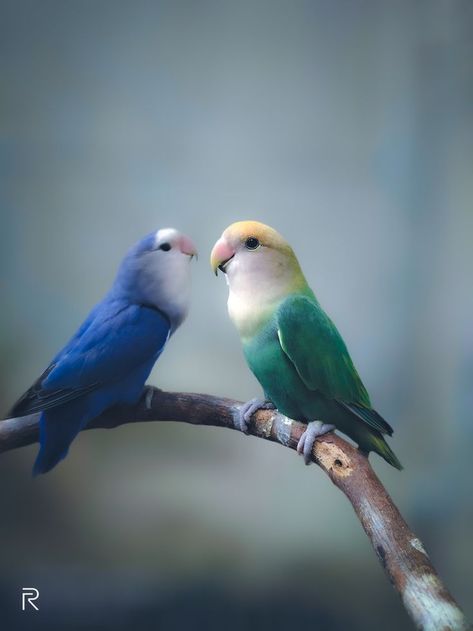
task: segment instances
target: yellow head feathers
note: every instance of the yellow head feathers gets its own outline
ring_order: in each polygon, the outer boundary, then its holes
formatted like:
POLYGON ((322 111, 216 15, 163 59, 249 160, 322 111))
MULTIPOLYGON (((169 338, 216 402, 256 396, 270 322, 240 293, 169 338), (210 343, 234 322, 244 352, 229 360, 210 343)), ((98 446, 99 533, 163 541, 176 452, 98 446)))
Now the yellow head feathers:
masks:
POLYGON ((273 228, 263 223, 251 219, 246 221, 239 221, 232 224, 224 231, 222 237, 226 237, 231 241, 239 240, 243 244, 248 238, 254 238, 258 240, 260 245, 278 250, 285 251, 287 254, 294 255, 292 249, 283 237, 273 228))
POLYGON ((243 337, 250 334, 271 316, 277 306, 284 298, 293 293, 311 293, 292 248, 276 230, 262 223, 254 221, 239 221, 229 226, 216 243, 211 254, 211 264, 215 274, 219 268, 225 275, 229 289, 228 311, 243 337))
POLYGON ((238 221, 226 228, 221 237, 217 242, 214 247, 211 254, 211 266, 216 274, 218 269, 225 271, 226 264, 230 262, 240 251, 255 251, 263 248, 269 252, 280 253, 281 257, 285 259, 290 266, 299 267, 296 258, 292 249, 282 236, 274 229, 269 226, 257 221, 238 221))

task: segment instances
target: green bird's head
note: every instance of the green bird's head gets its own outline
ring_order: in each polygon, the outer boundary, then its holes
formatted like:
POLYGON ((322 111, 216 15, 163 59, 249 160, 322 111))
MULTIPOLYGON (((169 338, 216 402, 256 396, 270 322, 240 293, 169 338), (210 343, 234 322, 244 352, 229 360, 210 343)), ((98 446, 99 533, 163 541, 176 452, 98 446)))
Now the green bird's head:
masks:
POLYGON ((220 269, 225 275, 229 289, 228 307, 230 316, 243 336, 252 335, 271 315, 280 302, 290 294, 310 291, 293 250, 284 238, 273 228, 257 221, 239 221, 229 226, 224 232, 213 248, 211 255, 211 266, 216 275, 220 269))

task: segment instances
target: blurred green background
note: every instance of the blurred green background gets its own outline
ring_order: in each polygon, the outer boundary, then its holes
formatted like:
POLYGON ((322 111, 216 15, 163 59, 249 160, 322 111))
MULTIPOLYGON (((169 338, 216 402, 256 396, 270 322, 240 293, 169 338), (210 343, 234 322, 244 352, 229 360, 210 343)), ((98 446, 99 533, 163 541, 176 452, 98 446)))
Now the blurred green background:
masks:
MULTIPOLYGON (((188 320, 171 342, 150 379, 161 388, 213 393, 247 400, 261 391, 244 363, 237 335, 226 314, 226 284, 211 275, 207 254, 224 228, 234 220, 255 218, 274 225, 294 247, 317 296, 340 329, 378 410, 396 427, 392 445, 406 469, 399 474, 374 455, 371 461, 410 524, 423 540, 444 580, 472 619, 473 615, 473 508, 470 461, 473 450, 473 4, 468 1, 188 1, 0 1, 0 9, 0 288, 0 402, 2 414, 31 383, 108 288, 124 251, 146 232, 171 224, 192 236, 202 256, 193 270, 193 306, 188 320)), ((3 629, 289 629, 299 624, 321 629, 408 629, 410 624, 348 502, 316 467, 306 468, 293 452, 231 431, 174 424, 147 424, 86 433, 77 438, 67 460, 46 476, 33 480, 30 473, 36 447, 11 452, 0 457, 0 605, 3 629), (21 586, 40 588, 40 613, 20 613, 21 586)))

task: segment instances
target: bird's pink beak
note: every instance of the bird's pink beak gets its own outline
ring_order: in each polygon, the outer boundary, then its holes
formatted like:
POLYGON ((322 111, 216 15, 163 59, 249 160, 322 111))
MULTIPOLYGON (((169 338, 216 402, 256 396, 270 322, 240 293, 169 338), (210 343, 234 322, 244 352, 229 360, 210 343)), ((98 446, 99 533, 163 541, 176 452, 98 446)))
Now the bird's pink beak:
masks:
POLYGON ((228 262, 235 255, 235 251, 222 236, 216 243, 213 248, 211 254, 211 260, 210 260, 212 269, 217 276, 218 269, 225 273, 225 266, 228 262))
POLYGON ((185 235, 181 235, 179 238, 178 245, 181 252, 191 257, 197 257, 197 251, 195 246, 190 238, 185 235))

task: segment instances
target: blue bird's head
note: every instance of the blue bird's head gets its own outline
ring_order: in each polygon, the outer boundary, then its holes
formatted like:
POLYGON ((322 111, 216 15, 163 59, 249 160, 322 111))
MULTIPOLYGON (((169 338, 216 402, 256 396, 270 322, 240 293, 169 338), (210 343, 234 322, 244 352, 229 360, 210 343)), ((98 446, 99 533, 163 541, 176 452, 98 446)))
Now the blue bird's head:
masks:
POLYGON ((186 317, 189 308, 190 296, 190 262, 197 252, 191 239, 172 228, 163 228, 146 236, 131 248, 123 260, 118 271, 112 292, 116 295, 133 303, 144 304, 157 308, 167 316, 171 323, 172 331, 176 329, 186 317))

